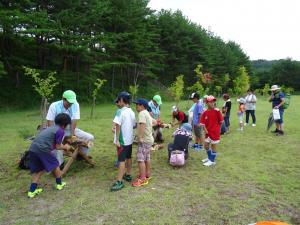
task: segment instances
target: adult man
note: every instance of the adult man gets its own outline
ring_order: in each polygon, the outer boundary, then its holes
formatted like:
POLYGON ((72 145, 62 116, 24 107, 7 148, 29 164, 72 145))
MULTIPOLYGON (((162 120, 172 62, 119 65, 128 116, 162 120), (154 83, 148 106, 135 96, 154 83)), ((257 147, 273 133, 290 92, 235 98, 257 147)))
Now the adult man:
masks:
POLYGON ((272 109, 279 109, 280 119, 275 121, 276 127, 275 131, 272 132, 276 134, 278 136, 284 135, 283 128, 283 116, 284 110, 283 106, 285 101, 284 96, 285 98, 284 93, 283 94, 280 90, 281 88, 277 85, 272 85, 270 90, 272 91, 271 98, 270 96, 269 102, 272 102, 272 109))
POLYGON ((163 142, 162 131, 160 117, 160 106, 162 105, 162 101, 160 96, 158 95, 154 95, 156 96, 153 96, 152 100, 148 102, 148 106, 150 113, 151 117, 157 121, 157 125, 153 126, 153 134, 155 142, 163 142))
MULTIPOLYGON (((70 90, 68 90, 63 93, 62 100, 57 101, 52 103, 49 108, 46 118, 47 119, 48 127, 53 125, 54 123, 55 116, 59 114, 60 113, 64 113, 68 114, 71 118, 71 126, 66 127, 65 134, 66 136, 73 135, 82 140, 92 143, 94 140, 94 136, 91 134, 81 130, 77 127, 77 122, 80 118, 80 108, 78 103, 76 99, 76 95, 74 91, 70 90)), ((56 154, 60 164, 64 163, 63 162, 63 157, 61 151, 57 151, 56 154)), ((89 152, 89 148, 82 148, 82 151, 86 154, 90 153, 89 152)))
POLYGON ((255 118, 256 103, 257 99, 252 89, 249 89, 247 92, 247 96, 245 98, 246 102, 245 106, 246 112, 246 121, 244 125, 247 126, 249 122, 249 114, 251 115, 252 119, 252 125, 253 127, 256 126, 256 116, 255 118))

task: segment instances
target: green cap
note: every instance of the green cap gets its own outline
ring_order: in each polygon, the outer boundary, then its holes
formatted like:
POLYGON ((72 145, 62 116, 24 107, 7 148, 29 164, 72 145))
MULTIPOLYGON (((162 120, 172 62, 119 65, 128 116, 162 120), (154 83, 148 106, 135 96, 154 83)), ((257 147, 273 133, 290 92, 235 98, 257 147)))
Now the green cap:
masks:
POLYGON ((71 90, 68 90, 63 93, 63 98, 65 98, 68 102, 72 104, 77 102, 76 100, 76 96, 75 92, 71 90))
POLYGON ((162 103, 161 97, 159 95, 155 95, 153 98, 154 101, 160 106, 162 103))

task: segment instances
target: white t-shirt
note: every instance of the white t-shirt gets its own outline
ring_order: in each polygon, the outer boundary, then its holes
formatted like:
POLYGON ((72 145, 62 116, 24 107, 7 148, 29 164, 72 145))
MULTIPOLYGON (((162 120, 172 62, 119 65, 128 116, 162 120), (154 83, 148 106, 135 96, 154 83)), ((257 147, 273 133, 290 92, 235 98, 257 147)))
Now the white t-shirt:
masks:
POLYGON ((248 94, 245 98, 246 102, 245 107, 246 110, 255 110, 256 108, 256 103, 257 99, 255 95, 253 94, 248 94), (255 101, 255 103, 251 103, 250 101, 255 101))
POLYGON ((80 110, 79 105, 77 102, 73 104, 67 109, 65 108, 63 104, 63 100, 61 100, 59 101, 53 102, 50 106, 47 114, 46 119, 50 121, 54 121, 55 117, 60 113, 64 113, 68 114, 71 118, 71 120, 79 120, 80 118, 80 110))
MULTIPOLYGON (((136 124, 135 115, 131 108, 125 107, 123 107, 117 111, 115 116, 113 120, 113 122, 119 125, 120 125, 121 129, 120 130, 120 136, 119 140, 120 144, 124 146, 131 145, 133 142, 134 137, 133 128, 135 125, 136 124)), ((114 139, 114 143, 116 143, 116 134, 115 132, 114 139)))

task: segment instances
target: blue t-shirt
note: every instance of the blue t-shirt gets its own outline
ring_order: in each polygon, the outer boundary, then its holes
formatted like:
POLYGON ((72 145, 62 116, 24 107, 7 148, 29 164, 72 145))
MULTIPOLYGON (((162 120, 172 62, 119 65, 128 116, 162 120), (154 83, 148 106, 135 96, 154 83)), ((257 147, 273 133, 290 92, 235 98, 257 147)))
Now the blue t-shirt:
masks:
POLYGON ((160 115, 160 106, 157 105, 156 107, 152 101, 151 100, 148 104, 148 105, 150 108, 153 115, 154 120, 155 119, 158 119, 160 115))
POLYGON ((193 125, 195 125, 199 124, 199 119, 204 110, 204 105, 202 101, 203 100, 199 100, 195 105, 194 109, 193 110, 193 125))
MULTIPOLYGON (((275 94, 273 99, 272 100, 272 108, 273 108, 281 103, 282 100, 281 99, 285 97, 284 93, 280 92, 275 94)), ((279 109, 283 109, 283 105, 282 107, 281 105, 279 109)))
POLYGON ((35 152, 38 153, 46 153, 50 152, 56 148, 56 144, 61 144, 62 140, 64 136, 64 129, 56 125, 49 127, 41 131, 39 135, 35 138, 30 147, 29 151, 35 152))

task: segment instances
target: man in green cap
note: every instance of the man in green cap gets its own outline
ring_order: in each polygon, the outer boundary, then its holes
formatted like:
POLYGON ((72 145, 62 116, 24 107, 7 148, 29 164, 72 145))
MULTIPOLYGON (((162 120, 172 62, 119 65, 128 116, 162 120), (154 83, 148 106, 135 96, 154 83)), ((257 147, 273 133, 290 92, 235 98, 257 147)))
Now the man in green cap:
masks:
MULTIPOLYGON (((74 91, 70 90, 68 90, 63 93, 62 100, 57 101, 52 103, 49 108, 46 118, 47 119, 48 127, 53 125, 54 123, 55 116, 61 113, 65 113, 69 115, 71 117, 72 123, 71 121, 71 126, 68 126, 65 131, 65 135, 68 136, 72 135, 77 137, 82 140, 84 140, 89 143, 93 143, 94 139, 93 135, 77 128, 77 122, 80 118, 80 109, 79 104, 76 99, 76 95, 74 91)), ((60 164, 64 163, 63 162, 63 156, 61 151, 57 151, 55 154, 57 155, 57 158, 60 164)), ((89 148, 82 148, 82 151, 86 154, 90 153, 89 152, 89 148)))

